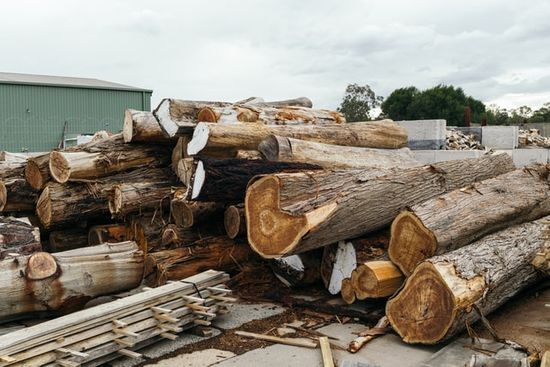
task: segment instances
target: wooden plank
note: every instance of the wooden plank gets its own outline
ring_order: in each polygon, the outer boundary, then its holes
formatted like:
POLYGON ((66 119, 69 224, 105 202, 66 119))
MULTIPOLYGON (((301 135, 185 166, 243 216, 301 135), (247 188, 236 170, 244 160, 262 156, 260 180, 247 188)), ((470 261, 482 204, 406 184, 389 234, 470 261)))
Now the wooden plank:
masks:
POLYGON ((334 362, 331 350, 331 348, 329 340, 327 337, 319 337, 319 343, 321 350, 323 361, 323 366, 326 367, 334 367, 334 362))

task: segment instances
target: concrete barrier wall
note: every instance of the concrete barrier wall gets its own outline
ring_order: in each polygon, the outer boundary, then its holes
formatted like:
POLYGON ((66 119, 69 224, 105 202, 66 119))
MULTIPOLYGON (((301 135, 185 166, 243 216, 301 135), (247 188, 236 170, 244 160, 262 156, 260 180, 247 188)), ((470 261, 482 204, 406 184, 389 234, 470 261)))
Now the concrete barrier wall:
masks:
POLYGON ((412 120, 396 121, 397 124, 405 128, 408 134, 408 144, 410 149, 415 150, 421 150, 441 149, 445 146, 446 130, 446 120, 442 119, 438 119, 436 120, 412 120))
POLYGON ((482 126, 482 138, 481 142, 484 146, 495 149, 513 149, 517 148, 518 144, 518 126, 482 126))
MULTIPOLYGON (((413 153, 416 159, 423 164, 428 164, 445 161, 472 158, 477 158, 484 154, 485 152, 481 150, 463 151, 453 150, 415 150, 413 153)), ((550 163, 550 149, 509 149, 507 150, 496 150, 494 154, 503 153, 509 154, 512 158, 516 167, 520 168, 533 163, 550 163)))

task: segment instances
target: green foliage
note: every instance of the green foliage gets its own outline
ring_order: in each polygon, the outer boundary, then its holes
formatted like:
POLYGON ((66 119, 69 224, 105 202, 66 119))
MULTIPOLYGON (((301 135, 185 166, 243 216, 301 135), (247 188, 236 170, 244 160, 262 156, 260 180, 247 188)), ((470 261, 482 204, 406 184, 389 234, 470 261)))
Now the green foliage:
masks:
POLYGON ((366 121, 371 119, 370 113, 372 109, 378 107, 381 103, 383 99, 382 97, 376 95, 369 85, 362 86, 357 84, 349 84, 346 88, 344 97, 340 106, 337 110, 343 114, 348 122, 366 121))
POLYGON ((489 125, 519 125, 527 123, 531 123, 550 122, 550 102, 544 104, 541 108, 534 111, 529 106, 521 106, 512 110, 502 109, 495 105, 490 105, 487 111, 487 120, 489 125))
POLYGON ((393 91, 381 105, 384 115, 391 118, 395 120, 406 120, 410 119, 411 113, 409 110, 409 106, 410 106, 414 98, 420 93, 418 89, 413 86, 409 86, 411 87, 400 88, 393 91))

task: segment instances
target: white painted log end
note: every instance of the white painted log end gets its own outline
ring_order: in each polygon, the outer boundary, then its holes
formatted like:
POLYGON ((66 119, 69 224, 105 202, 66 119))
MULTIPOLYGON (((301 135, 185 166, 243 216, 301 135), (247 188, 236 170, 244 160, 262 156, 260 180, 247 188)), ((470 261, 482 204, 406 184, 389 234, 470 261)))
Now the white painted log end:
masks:
POLYGON ((209 136, 209 129, 207 123, 200 122, 196 126, 194 130, 192 138, 189 142, 187 146, 187 155, 194 155, 198 154, 201 150, 205 148, 207 144, 209 136))
POLYGON ((195 174, 193 182, 191 199, 195 199, 199 196, 205 180, 205 172, 204 167, 202 161, 199 161, 195 170, 195 174))

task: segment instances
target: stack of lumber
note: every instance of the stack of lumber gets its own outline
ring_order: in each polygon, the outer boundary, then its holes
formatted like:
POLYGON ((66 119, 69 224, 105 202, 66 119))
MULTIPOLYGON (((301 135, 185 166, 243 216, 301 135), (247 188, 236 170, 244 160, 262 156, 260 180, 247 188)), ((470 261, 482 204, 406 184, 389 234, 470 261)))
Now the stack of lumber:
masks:
POLYGON ((519 146, 522 148, 550 148, 550 138, 541 135, 539 129, 535 129, 521 130, 520 128, 518 139, 519 146))
POLYGON ((477 138, 472 134, 466 134, 459 130, 454 129, 446 130, 446 135, 445 150, 485 150, 485 148, 477 138))

